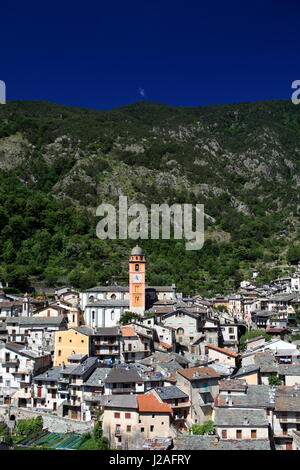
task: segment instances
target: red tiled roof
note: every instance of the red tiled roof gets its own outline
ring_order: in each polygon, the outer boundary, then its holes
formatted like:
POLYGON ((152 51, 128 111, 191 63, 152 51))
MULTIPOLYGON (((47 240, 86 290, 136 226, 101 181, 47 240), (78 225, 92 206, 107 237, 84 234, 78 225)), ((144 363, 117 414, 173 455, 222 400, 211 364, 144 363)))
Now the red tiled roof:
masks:
POLYGON ((209 367, 193 367, 195 368, 178 369, 177 372, 189 380, 198 379, 205 379, 219 377, 219 374, 213 368, 209 367), (199 374, 197 375, 194 374, 199 374))
POLYGON ((121 329, 121 333, 122 337, 134 337, 138 336, 133 327, 124 327, 122 328, 121 329))
POLYGON ((209 344, 208 343, 207 347, 218 351, 224 354, 234 357, 240 357, 240 354, 234 352, 226 349, 222 348, 209 344))
POLYGON ((165 348, 166 349, 172 349, 172 346, 168 344, 163 342, 159 342, 159 345, 165 348))
POLYGON ((146 394, 142 395, 137 395, 136 397, 138 404, 138 408, 140 412, 162 413, 168 413, 172 414, 172 409, 168 404, 162 403, 155 396, 151 394, 146 394))

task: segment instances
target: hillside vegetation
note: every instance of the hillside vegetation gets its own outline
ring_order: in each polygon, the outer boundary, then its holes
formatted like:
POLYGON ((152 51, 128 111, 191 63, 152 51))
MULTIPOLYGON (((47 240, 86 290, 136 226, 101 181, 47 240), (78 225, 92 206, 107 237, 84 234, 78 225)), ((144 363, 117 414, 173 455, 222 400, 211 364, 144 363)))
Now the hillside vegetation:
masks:
POLYGON ((241 279, 249 276, 251 268, 263 266, 261 281, 271 279, 282 271, 267 267, 297 262, 300 258, 299 236, 300 136, 300 108, 287 101, 271 101, 203 107, 175 107, 149 102, 140 102, 108 111, 102 111, 64 106, 46 102, 12 101, 0 107, 0 280, 14 285, 22 292, 31 288, 36 281, 44 281, 48 286, 67 281, 80 288, 87 288, 96 284, 115 281, 121 284, 126 284, 128 252, 135 242, 131 240, 99 240, 96 236, 95 208, 102 202, 117 203, 119 195, 126 195, 129 202, 145 203, 149 208, 152 203, 203 203, 207 216, 205 221, 206 241, 202 250, 189 252, 185 250, 185 240, 158 240, 142 242, 148 261, 147 281, 153 285, 176 283, 187 295, 198 292, 208 295, 225 292, 238 286, 241 279))

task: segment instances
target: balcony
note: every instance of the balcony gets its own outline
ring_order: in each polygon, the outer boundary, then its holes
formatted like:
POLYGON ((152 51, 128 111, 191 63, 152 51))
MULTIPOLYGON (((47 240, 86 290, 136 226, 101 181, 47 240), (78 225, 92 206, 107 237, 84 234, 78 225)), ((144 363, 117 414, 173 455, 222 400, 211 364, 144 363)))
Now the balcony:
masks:
POLYGON ((47 389, 52 390, 57 390, 58 386, 57 384, 52 385, 48 384, 45 385, 47 389))
POLYGON ((119 354, 119 350, 115 351, 111 351, 103 350, 105 351, 97 349, 95 352, 96 355, 105 356, 118 356, 119 354))
POLYGON ((20 363, 19 359, 7 359, 2 362, 2 366, 7 366, 5 367, 10 366, 19 365, 20 363))
POLYGON ((187 417, 183 415, 175 415, 173 419, 175 420, 173 421, 181 421, 186 419, 187 417))
POLYGON ((175 409, 187 408, 190 407, 190 402, 181 402, 183 403, 179 403, 175 405, 176 404, 170 404, 171 407, 175 409))
POLYGON ((146 352, 152 352, 148 349, 142 348, 142 346, 138 346, 140 347, 137 347, 133 349, 123 348, 122 352, 129 353, 146 352))
POLYGON ((103 395, 103 394, 98 393, 94 393, 90 395, 88 394, 84 394, 83 396, 83 400, 88 402, 91 401, 96 402, 100 400, 103 395))
POLYGON ((300 423, 300 417, 279 417, 279 421, 283 423, 300 423))
POLYGON ((112 341, 96 340, 98 341, 94 341, 94 344, 98 346, 119 346, 119 342, 117 341, 112 341))
POLYGON ((24 368, 22 369, 18 369, 12 372, 12 374, 23 374, 25 375, 30 374, 33 372, 31 371, 33 370, 24 368))
POLYGON ((135 388, 131 387, 125 387, 121 388, 121 387, 119 388, 115 388, 111 390, 112 392, 112 394, 125 394, 136 393, 135 388))
POLYGON ((71 381, 70 380, 69 378, 62 377, 58 379, 59 384, 60 383, 63 383, 67 384, 71 381))

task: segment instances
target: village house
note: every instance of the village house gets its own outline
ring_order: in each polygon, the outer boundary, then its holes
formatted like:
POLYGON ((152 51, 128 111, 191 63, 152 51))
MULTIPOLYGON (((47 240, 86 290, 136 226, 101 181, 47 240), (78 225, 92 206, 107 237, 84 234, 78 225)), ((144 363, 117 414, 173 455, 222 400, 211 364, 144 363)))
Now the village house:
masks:
POLYGON ((238 324, 233 323, 225 324, 221 323, 220 325, 221 335, 222 336, 221 341, 222 344, 219 346, 225 347, 229 349, 231 349, 236 352, 238 351, 239 338, 238 337, 238 324))
POLYGON ((234 373, 231 377, 237 379, 241 379, 245 380, 247 384, 256 385, 260 383, 261 383, 260 378, 260 368, 257 366, 253 364, 249 364, 238 369, 238 371, 234 373))
POLYGON ((142 325, 138 325, 132 324, 121 328, 120 348, 121 350, 121 360, 125 362, 133 362, 136 360, 140 360, 150 355, 153 348, 153 330, 148 327, 143 327, 142 325))
POLYGON ((299 385, 300 387, 300 364, 278 364, 278 376, 280 380, 282 380, 283 385, 290 386, 299 385))
POLYGON ((210 360, 217 361, 221 363, 227 364, 232 367, 232 371, 237 368, 240 363, 240 358, 241 358, 240 354, 233 352, 235 351, 225 349, 220 347, 209 344, 208 343, 205 347, 205 351, 209 359, 210 360))
POLYGON ((276 388, 275 397, 275 401, 274 420, 273 427, 276 450, 293 450, 293 431, 300 431, 300 387, 298 386, 280 386, 276 388))
POLYGON ((212 416, 213 406, 214 400, 219 391, 218 381, 220 376, 213 368, 209 367, 194 367, 196 368, 179 369, 176 373, 177 382, 176 385, 189 396, 191 404, 190 412, 187 420, 189 425, 194 424, 201 424, 205 421, 210 420, 212 416))
POLYGON ((7 319, 6 323, 8 335, 8 341, 22 343, 35 350, 45 350, 51 353, 54 349, 54 336, 57 331, 63 331, 67 330, 67 322, 64 316, 60 315, 55 317, 12 317, 7 319))
POLYGON ((143 436, 144 439, 158 437, 170 437, 171 431, 170 429, 172 413, 172 409, 170 405, 160 402, 153 394, 145 394, 143 395, 137 395, 136 397, 138 405, 139 419, 139 431, 143 436))
POLYGON ((266 385, 249 385, 244 379, 224 379, 219 382, 219 393, 215 399, 215 408, 226 408, 230 407, 248 409, 261 409, 265 410, 269 425, 272 429, 273 425, 273 417, 275 405, 275 391, 273 387, 266 385))
POLYGON ((160 316, 160 322, 167 327, 171 327, 175 332, 176 341, 179 345, 181 349, 189 353, 194 354, 200 350, 196 351, 196 346, 195 342, 199 339, 204 340, 205 336, 203 330, 202 330, 205 322, 205 318, 201 315, 190 311, 181 310, 177 310, 160 316))
POLYGON ((121 356, 121 332, 119 326, 111 327, 98 328, 94 329, 91 335, 89 335, 89 339, 90 343, 91 355, 96 356, 100 359, 100 361, 106 364, 111 364, 116 362, 120 360, 121 356))
POLYGON ((142 447, 145 439, 170 437, 171 432, 170 427, 172 411, 171 407, 165 403, 161 403, 154 395, 116 395, 109 397, 104 397, 107 399, 103 403, 103 434, 109 439, 111 446, 120 449, 134 449, 142 447))
POLYGON ((72 419, 77 419, 86 421, 86 414, 83 397, 84 393, 84 384, 93 372, 97 366, 98 358, 94 357, 90 357, 77 364, 63 366, 59 380, 62 385, 62 387, 58 389, 58 395, 60 399, 62 395, 67 395, 67 398, 61 403, 61 412, 63 417, 68 417, 72 419))
POLYGON ((28 349, 24 345, 8 342, 0 351, 0 375, 1 379, 0 386, 0 399, 5 404, 14 404, 21 407, 27 407, 31 401, 31 386, 33 377, 51 367, 51 354, 44 354, 28 349))
POLYGON ((105 380, 112 368, 102 367, 97 367, 83 384, 83 410, 86 416, 86 422, 92 419, 96 419, 101 410, 101 399, 105 392, 105 380))
POLYGON ((144 382, 143 378, 140 375, 135 368, 123 367, 113 367, 105 379, 105 395, 117 394, 144 393, 145 389, 144 382))
POLYGON ((63 394, 58 395, 58 379, 61 377, 62 367, 56 366, 49 369, 41 374, 39 374, 33 378, 31 393, 31 401, 30 406, 35 409, 44 410, 56 411, 58 408, 67 397, 63 394))
POLYGON ((138 404, 135 395, 113 395, 108 397, 103 397, 106 399, 102 403, 103 413, 102 421, 103 435, 108 438, 111 448, 124 449, 135 448, 136 439, 138 432, 139 417, 138 408, 138 404))
POLYGON ((269 424, 265 409, 248 408, 243 409, 232 407, 224 408, 215 407, 215 414, 214 425, 217 433, 222 440, 229 439, 254 439, 269 440, 269 424))
POLYGON ((73 328, 68 329, 65 331, 60 331, 55 333, 54 356, 54 365, 59 366, 68 363, 68 359, 70 355, 74 353, 81 354, 87 354, 89 357, 91 350, 91 344, 90 337, 93 333, 92 329, 88 327, 82 326, 83 327, 73 328))
POLYGON ((190 405, 189 396, 181 390, 175 385, 171 385, 164 387, 158 387, 151 390, 147 393, 152 393, 162 402, 167 404, 171 406, 173 413, 172 417, 172 421, 177 429, 182 430, 187 430, 186 420, 189 414, 191 403, 190 405))

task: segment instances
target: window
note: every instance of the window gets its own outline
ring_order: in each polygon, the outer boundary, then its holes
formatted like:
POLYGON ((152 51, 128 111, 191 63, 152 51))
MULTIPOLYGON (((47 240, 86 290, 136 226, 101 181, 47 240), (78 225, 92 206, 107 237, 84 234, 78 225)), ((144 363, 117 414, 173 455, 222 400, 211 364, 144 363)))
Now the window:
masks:
POLYGON ((139 271, 139 264, 136 264, 135 267, 135 271, 139 271))
POLYGON ((62 340, 62 337, 59 337, 59 342, 63 341, 62 340))
POLYGON ((236 433, 236 437, 237 439, 241 439, 242 437, 242 430, 237 430, 236 433))
POLYGON ((126 419, 130 419, 131 417, 131 413, 125 413, 125 417, 126 419))
POLYGON ((58 356, 61 356, 61 350, 58 350, 58 356))
POLYGON ((144 432, 144 427, 141 427, 141 432, 144 432))
POLYGON ((229 328, 229 334, 232 333, 230 334, 234 333, 234 328, 229 328))
POLYGON ((257 431, 255 430, 251 430, 251 438, 256 438, 257 436, 257 431))
POLYGON ((154 432, 154 425, 151 425, 150 428, 150 432, 154 432))
POLYGON ((126 427, 127 432, 131 432, 131 426, 129 425, 127 425, 127 429, 126 427))
POLYGON ((120 413, 119 412, 115 412, 114 414, 114 418, 120 418, 120 413))
POLYGON ((227 430, 222 430, 222 439, 226 439, 227 437, 227 430))

